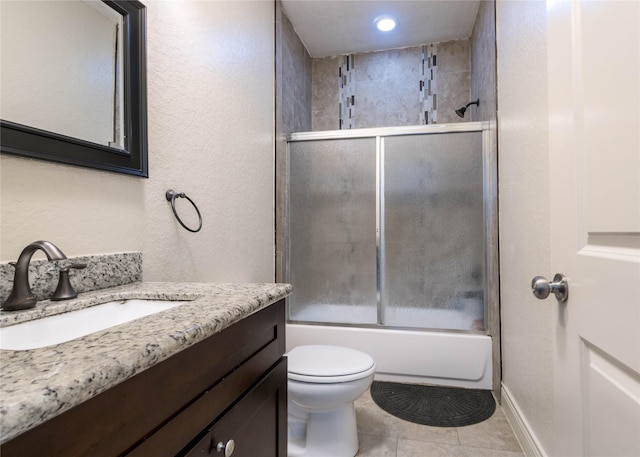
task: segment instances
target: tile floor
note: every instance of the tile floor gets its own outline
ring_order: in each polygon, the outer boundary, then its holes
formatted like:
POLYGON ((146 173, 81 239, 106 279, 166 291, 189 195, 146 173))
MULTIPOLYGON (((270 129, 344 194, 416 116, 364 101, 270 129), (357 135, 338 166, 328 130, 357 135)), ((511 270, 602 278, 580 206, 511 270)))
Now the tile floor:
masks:
POLYGON ((447 428, 424 426, 405 421, 395 417, 380 409, 373 401, 368 392, 355 402, 359 436, 360 450, 356 457, 520 457, 524 456, 517 440, 501 408, 497 405, 496 411, 492 417, 481 423, 465 427, 447 428))

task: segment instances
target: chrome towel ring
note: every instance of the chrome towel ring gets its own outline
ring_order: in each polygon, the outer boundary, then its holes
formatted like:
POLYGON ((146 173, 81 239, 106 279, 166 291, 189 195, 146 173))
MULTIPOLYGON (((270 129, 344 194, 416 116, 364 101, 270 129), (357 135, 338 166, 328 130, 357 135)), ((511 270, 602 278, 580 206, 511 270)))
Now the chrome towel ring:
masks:
POLYGON ((176 218, 182 227, 191 232, 198 232, 202 227, 202 218, 199 210, 195 203, 184 193, 179 193, 174 191, 170 189, 171 190, 167 190, 165 195, 167 200, 171 203, 172 210, 176 218), (197 229, 190 228, 184 224, 178 215, 175 206, 175 199, 179 197, 187 199, 191 203, 195 209, 197 213, 199 220, 199 224, 197 229))

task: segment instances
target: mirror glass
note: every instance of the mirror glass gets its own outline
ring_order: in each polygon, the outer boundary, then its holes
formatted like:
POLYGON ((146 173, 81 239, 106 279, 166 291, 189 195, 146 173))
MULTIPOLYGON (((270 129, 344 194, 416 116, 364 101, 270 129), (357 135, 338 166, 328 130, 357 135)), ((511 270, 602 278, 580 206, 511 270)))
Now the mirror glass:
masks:
POLYGON ((3 1, 1 24, 2 33, 1 50, 3 68, 1 82, 1 98, 0 115, 2 119, 99 144, 123 149, 123 93, 122 16, 102 2, 95 1, 3 1))
POLYGON ((147 177, 146 64, 146 14, 144 5, 136 0, 1 0, 0 5, 0 42, 2 59, 0 93, 1 152, 5 153, 128 174, 147 177))

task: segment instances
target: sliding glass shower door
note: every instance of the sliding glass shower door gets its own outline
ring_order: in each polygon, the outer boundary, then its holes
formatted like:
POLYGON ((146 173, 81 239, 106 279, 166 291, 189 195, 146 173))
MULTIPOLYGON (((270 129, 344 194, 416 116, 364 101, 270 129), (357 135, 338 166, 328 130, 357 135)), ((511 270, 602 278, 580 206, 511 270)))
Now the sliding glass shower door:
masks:
POLYGON ((398 136, 383 139, 383 171, 382 192, 383 224, 381 322, 387 326, 456 329, 483 329, 483 311, 484 263, 482 133, 476 132, 426 135, 398 136))
POLYGON ((289 177, 289 269, 288 281, 295 285, 290 301, 290 319, 299 321, 359 324, 377 323, 376 240, 376 143, 374 138, 313 141, 290 144, 289 177))
POLYGON ((483 330, 486 278, 484 186, 483 130, 474 131, 422 134, 374 134, 364 138, 290 140, 288 156, 288 281, 293 284, 293 293, 289 300, 289 317, 291 321, 430 329, 483 330))

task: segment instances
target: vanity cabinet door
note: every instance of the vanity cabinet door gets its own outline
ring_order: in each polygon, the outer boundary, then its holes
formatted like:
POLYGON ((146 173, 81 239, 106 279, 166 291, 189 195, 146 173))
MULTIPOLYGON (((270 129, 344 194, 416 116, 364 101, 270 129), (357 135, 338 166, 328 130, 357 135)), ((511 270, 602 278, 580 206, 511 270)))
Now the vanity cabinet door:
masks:
POLYGON ((201 440, 193 447, 179 455, 186 457, 225 456, 225 446, 234 450, 227 449, 227 455, 235 457, 286 457, 287 427, 286 359, 284 357, 270 372, 223 416, 218 420, 201 440))

